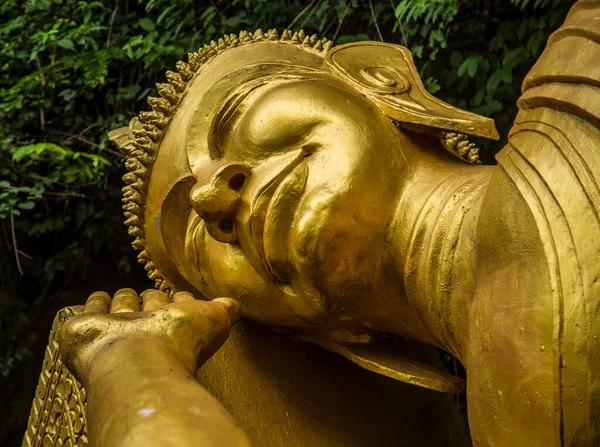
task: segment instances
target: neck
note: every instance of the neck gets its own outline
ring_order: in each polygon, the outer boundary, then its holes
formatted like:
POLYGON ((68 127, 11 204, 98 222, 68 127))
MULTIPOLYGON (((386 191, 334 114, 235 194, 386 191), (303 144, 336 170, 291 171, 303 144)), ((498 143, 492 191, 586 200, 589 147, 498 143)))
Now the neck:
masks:
POLYGON ((480 207, 494 167, 474 166, 439 156, 439 148, 435 148, 435 154, 420 151, 411 163, 413 167, 406 185, 403 189, 389 234, 391 262, 387 268, 396 275, 396 281, 403 283, 406 302, 414 311, 417 321, 412 324, 412 333, 419 326, 419 340, 431 343, 450 352, 459 358, 463 358, 468 326, 468 316, 475 285, 475 241, 480 207))

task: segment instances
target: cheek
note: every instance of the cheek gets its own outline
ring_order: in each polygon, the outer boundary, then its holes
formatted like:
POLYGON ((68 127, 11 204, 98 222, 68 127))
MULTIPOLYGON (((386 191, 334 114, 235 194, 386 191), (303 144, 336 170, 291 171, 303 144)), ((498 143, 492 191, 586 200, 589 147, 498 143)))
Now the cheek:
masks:
POLYGON ((334 309, 336 304, 343 305, 342 300, 375 281, 375 277, 379 273, 384 250, 388 224, 393 214, 393 195, 387 184, 356 175, 351 175, 338 182, 339 177, 327 184, 313 185, 312 190, 307 192, 299 208, 293 230, 291 256, 297 272, 297 280, 303 277, 308 278, 311 285, 322 293, 324 298, 334 309))
POLYGON ((385 237, 385 216, 369 214, 367 209, 361 209, 353 201, 346 198, 320 193, 305 208, 300 210, 294 234, 292 255, 296 265, 300 268, 303 274, 307 274, 317 282, 315 287, 338 284, 361 283, 368 280, 379 264, 379 259, 383 249, 385 237))
POLYGON ((265 280, 253 269, 245 256, 238 246, 217 242, 208 237, 201 258, 202 274, 209 286, 214 297, 231 297, 240 303, 244 317, 255 320, 278 325, 294 325, 296 318, 291 312, 279 290, 274 284, 265 280))

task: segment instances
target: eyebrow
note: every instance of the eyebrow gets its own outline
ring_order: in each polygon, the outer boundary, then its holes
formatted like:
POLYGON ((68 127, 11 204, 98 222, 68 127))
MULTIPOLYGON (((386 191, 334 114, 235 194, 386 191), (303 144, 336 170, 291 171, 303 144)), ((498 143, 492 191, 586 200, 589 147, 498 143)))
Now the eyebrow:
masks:
POLYGON ((304 68, 295 67, 296 73, 289 73, 289 72, 273 74, 254 79, 245 83, 241 86, 226 100, 224 104, 216 114, 210 126, 210 130, 208 133, 208 144, 209 156, 214 160, 220 160, 223 156, 222 143, 225 139, 223 137, 240 116, 237 112, 241 104, 250 96, 262 88, 269 85, 273 82, 283 82, 297 80, 306 80, 315 75, 316 70, 304 68))
POLYGON ((240 89, 226 100, 224 104, 216 114, 210 126, 211 131, 208 136, 208 148, 210 157, 214 160, 220 160, 223 156, 223 143, 225 137, 231 129, 232 124, 240 118, 241 114, 237 113, 239 108, 246 99, 262 87, 268 85, 272 77, 268 77, 258 79, 246 84, 240 89))
POLYGON ((218 160, 223 157, 222 148, 222 138, 226 128, 233 120, 239 107, 245 98, 248 96, 249 92, 244 92, 236 94, 228 99, 216 115, 210 127, 211 131, 209 134, 208 148, 210 157, 214 160, 218 160))

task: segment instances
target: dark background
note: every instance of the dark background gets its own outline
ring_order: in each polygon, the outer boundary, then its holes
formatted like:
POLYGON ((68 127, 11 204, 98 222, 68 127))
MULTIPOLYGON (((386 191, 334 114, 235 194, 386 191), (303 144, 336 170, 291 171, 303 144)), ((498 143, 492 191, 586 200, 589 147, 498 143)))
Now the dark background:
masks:
MULTIPOLYGON (((0 445, 21 445, 51 324, 57 310, 67 305, 81 304, 94 289, 112 292, 122 287, 146 288, 151 286, 135 259, 122 219, 120 197, 123 158, 107 141, 107 131, 127 124, 130 118, 147 107, 145 97, 156 94, 154 84, 164 80, 164 70, 173 69, 177 60, 223 34, 261 28, 300 29, 343 43, 360 40, 382 40, 410 47, 426 87, 431 93, 455 105, 494 118, 503 136, 514 118, 522 79, 543 49, 548 35, 561 24, 574 1, 544 0, 264 0, 228 1, 154 0, 147 1, 3 0, 0 5, 0 294, 0 445)), ((484 162, 493 163, 493 155, 506 141, 494 143, 482 142, 484 162)), ((456 403, 464 408, 464 398, 456 403)))

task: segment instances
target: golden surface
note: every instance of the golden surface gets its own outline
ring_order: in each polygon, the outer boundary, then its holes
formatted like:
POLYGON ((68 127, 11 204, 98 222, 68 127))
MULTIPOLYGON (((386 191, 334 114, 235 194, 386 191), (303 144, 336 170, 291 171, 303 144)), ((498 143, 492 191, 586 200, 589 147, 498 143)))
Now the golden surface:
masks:
POLYGON ((65 366, 59 355, 58 334, 63 324, 70 318, 81 313, 82 305, 63 309, 58 312, 53 323, 38 385, 32 407, 27 429, 23 441, 23 447, 53 446, 78 447, 84 447, 88 445, 86 426, 86 393, 82 386, 73 376, 65 366))
MULTIPOLYGON (((225 345, 198 370, 197 379, 212 395, 216 396, 248 436, 254 446, 261 447, 304 445, 319 447, 350 445, 358 447, 383 446, 466 446, 466 436, 462 420, 452 396, 401 383, 356 367, 342 358, 311 344, 295 340, 287 334, 274 332, 270 328, 245 320, 235 325, 225 345), (356 402, 361 402, 362 412, 356 409, 356 402)), ((87 431, 83 406, 56 413, 44 410, 57 405, 56 398, 46 391, 47 377, 52 377, 52 386, 57 390, 68 389, 74 396, 64 402, 85 402, 85 391, 63 365, 58 355, 57 332, 68 318, 81 313, 82 305, 60 310, 51 334, 47 356, 32 409, 32 415, 23 446, 64 445, 87 447, 87 431), (76 426, 77 442, 69 444, 70 426, 76 426), (39 422, 38 414, 46 415, 39 418, 51 423, 39 422)), ((62 393, 58 404, 63 405, 62 393)))
MULTIPOLYGON (((222 344, 238 316, 286 329, 288 335, 313 342, 379 374, 434 390, 459 392, 461 382, 440 370, 426 344, 453 353, 466 367, 469 423, 474 445, 529 446, 599 446, 600 379, 600 262, 600 6, 596 0, 581 0, 573 8, 525 80, 517 118, 496 166, 478 166, 477 151, 465 135, 498 138, 491 120, 452 107, 426 94, 407 49, 383 43, 363 42, 332 48, 329 42, 295 32, 230 35, 193 54, 158 88, 161 98, 150 98, 152 112, 142 112, 127 129, 116 130, 110 137, 128 156, 124 208, 139 259, 161 292, 145 292, 139 310, 135 291, 119 291, 112 300, 100 291, 89 298, 82 316, 73 318, 62 332, 61 350, 67 364, 88 390, 88 431, 95 445, 164 445, 248 445, 232 413, 255 444, 285 445, 291 441, 280 433, 289 428, 265 409, 263 397, 272 396, 274 414, 294 403, 292 437, 301 445, 311 445, 326 422, 316 421, 304 434, 297 428, 320 411, 305 404, 336 409, 324 396, 306 400, 300 380, 280 393, 254 392, 277 380, 263 375, 277 342, 243 329, 200 372, 201 387, 191 375, 222 344), (243 355, 260 338, 255 356, 243 355), (214 302, 191 300, 193 294, 214 302)), ((347 419, 345 428, 333 427, 321 436, 324 445, 359 445, 373 427, 371 421, 347 419)), ((310 364, 299 368, 291 359, 288 366, 304 377, 331 372, 310 364)), ((347 406, 364 415, 371 411, 371 403, 355 399, 347 406)), ((381 421, 398 410, 385 406, 381 421)), ((342 386, 344 399, 353 395, 350 386, 342 386)))
POLYGON ((346 446, 361 447, 386 446, 433 446, 446 447, 467 445, 466 429, 453 396, 402 383, 357 367, 342 357, 310 344, 295 340, 285 333, 276 333, 265 326, 245 320, 235 325, 227 342, 198 372, 197 378, 202 385, 221 402, 242 428, 255 447, 313 446, 318 447, 346 446))

